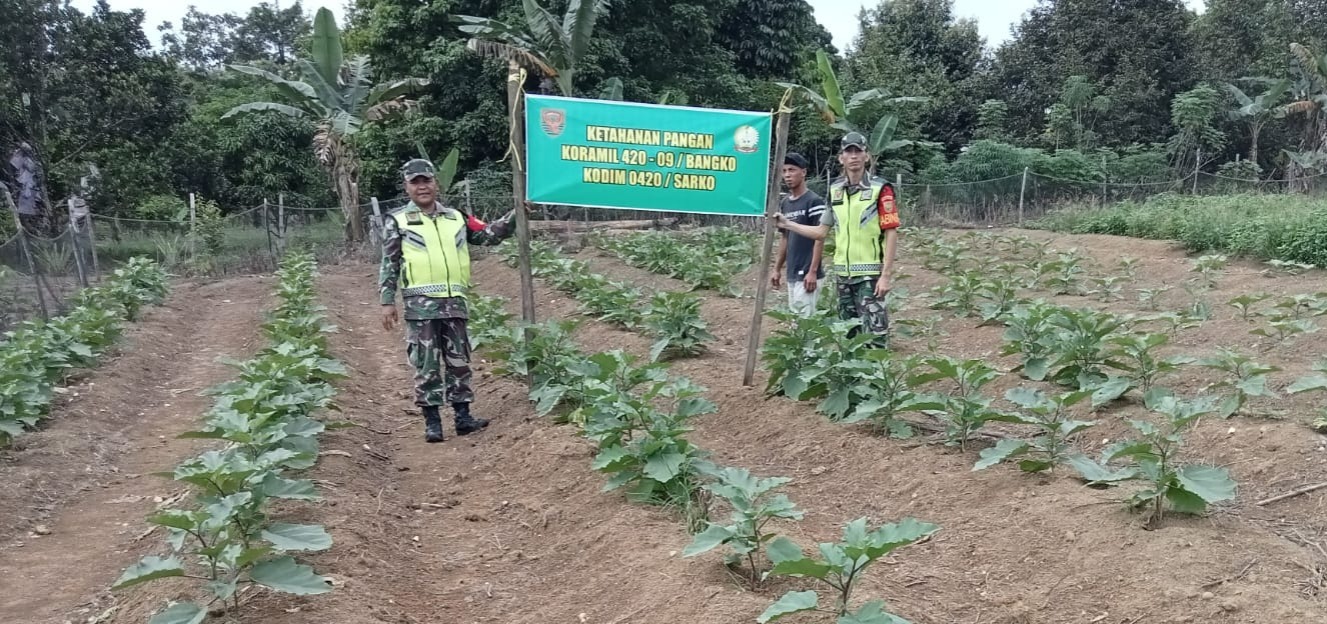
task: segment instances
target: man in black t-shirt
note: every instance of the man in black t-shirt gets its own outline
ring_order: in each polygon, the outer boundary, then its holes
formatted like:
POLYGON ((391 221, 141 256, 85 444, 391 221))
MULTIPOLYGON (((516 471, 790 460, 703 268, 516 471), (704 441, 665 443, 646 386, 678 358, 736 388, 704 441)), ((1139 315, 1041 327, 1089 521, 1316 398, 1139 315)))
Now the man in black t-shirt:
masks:
MULTIPOLYGON (((810 239, 784 230, 783 240, 771 278, 772 285, 778 289, 786 271, 790 310, 807 317, 816 310, 819 294, 818 281, 825 276, 821 262, 824 242, 810 239)), ((795 152, 791 152, 786 155, 782 171, 783 182, 788 191, 781 203, 781 213, 791 222, 814 227, 820 225, 821 215, 827 210, 824 200, 805 186, 808 163, 805 157, 795 152)))

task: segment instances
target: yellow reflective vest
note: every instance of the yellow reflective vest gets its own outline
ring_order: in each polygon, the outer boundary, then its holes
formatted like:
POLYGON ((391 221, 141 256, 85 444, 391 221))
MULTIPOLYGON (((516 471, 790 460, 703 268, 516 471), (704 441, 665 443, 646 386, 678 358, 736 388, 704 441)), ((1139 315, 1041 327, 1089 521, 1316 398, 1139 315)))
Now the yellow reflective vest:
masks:
POLYGON ((432 217, 413 207, 393 215, 401 234, 402 264, 401 279, 402 293, 405 297, 423 295, 439 298, 452 297, 465 297, 470 284, 470 262, 466 216, 458 211, 440 207, 432 217))
POLYGON ((850 278, 855 277, 880 275, 883 269, 883 249, 882 232, 899 226, 892 185, 878 179, 872 179, 869 183, 869 190, 863 185, 848 193, 846 180, 840 179, 830 186, 830 209, 834 211, 835 229, 835 244, 833 270, 837 276, 850 278))

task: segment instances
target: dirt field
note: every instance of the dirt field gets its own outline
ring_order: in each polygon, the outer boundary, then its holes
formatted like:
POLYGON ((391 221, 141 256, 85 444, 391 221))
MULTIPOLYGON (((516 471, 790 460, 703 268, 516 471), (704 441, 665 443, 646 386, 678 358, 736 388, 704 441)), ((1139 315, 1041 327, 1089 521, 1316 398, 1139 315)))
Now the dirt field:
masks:
MULTIPOLYGON (((803 522, 772 527, 804 545, 837 539, 843 523, 864 515, 877 524, 913 515, 943 528, 926 544, 901 550, 868 573, 857 596, 886 599, 894 612, 920 624, 1004 624, 1317 623, 1327 621, 1327 489, 1259 508, 1255 501, 1327 478, 1327 438, 1305 427, 1317 405, 1311 395, 1253 404, 1279 418, 1206 419, 1187 438, 1185 458, 1229 467, 1240 488, 1238 499, 1204 518, 1169 517, 1160 529, 1149 531, 1116 501, 1121 492, 1088 489, 1067 473, 1026 477, 1007 465, 972 473, 977 452, 882 439, 861 428, 832 424, 814 412, 814 404, 772 399, 739 384, 752 299, 707 298, 704 313, 717 339, 707 356, 673 363, 672 370, 707 386, 720 412, 701 418, 692 438, 722 463, 795 480, 785 491, 808 514, 803 522)), ((333 351, 353 372, 337 396, 344 417, 364 426, 329 433, 322 448, 350 454, 326 456, 312 474, 327 495, 324 503, 300 506, 290 517, 326 524, 337 543, 310 561, 339 586, 332 594, 304 599, 255 594, 238 620, 268 623, 697 623, 749 623, 784 591, 811 587, 791 580, 748 592, 724 570, 718 552, 687 560, 678 555, 691 538, 669 511, 628 503, 620 493, 601 493, 604 478, 590 469, 593 448, 570 429, 535 418, 519 382, 490 376, 487 364, 479 363, 477 412, 496 421, 482 434, 426 446, 413 404, 402 339, 379 328, 375 266, 326 266, 319 287, 334 325, 333 351)), ((273 282, 243 277, 181 292, 132 330, 119 355, 72 389, 49 424, 0 459, 0 622, 140 622, 186 588, 141 587, 113 596, 105 590, 125 566, 162 548, 159 534, 139 540, 155 497, 170 497, 174 483, 144 475, 171 467, 196 447, 172 437, 192 427, 208 403, 197 391, 228 377, 216 355, 243 356, 257 347, 256 325, 273 282)), ((1323 333, 1304 336, 1265 352, 1225 300, 1244 292, 1309 293, 1327 290, 1327 275, 1267 278, 1258 264, 1231 263, 1211 297, 1217 318, 1178 335, 1168 352, 1207 355, 1218 345, 1236 346, 1286 370, 1271 375, 1278 389, 1305 373, 1327 350, 1323 333)), ((1138 286, 1176 285, 1166 303, 1182 304, 1189 261, 1168 244, 1097 236, 1059 236, 1025 231, 1033 238, 1054 238, 1056 249, 1080 248, 1108 267, 1121 255, 1141 258, 1138 286)), ((946 317, 938 349, 946 354, 987 359, 1008 371, 1018 360, 998 356, 1002 329, 946 317)), ((576 334, 585 351, 621 348, 643 355, 649 339, 587 321, 576 334)), ((518 312, 518 273, 487 255, 475 263, 477 288, 507 297, 518 312)), ((1091 453, 1127 431, 1124 421, 1143 412, 1127 402, 1104 411, 1083 443, 1091 453)), ((582 250, 596 271, 648 287, 680 290, 681 284, 582 250)), ((540 283, 537 294, 540 318, 574 317, 577 304, 540 283)), ((904 255, 905 286, 916 295, 943 281, 904 255)), ((1191 367, 1165 384, 1188 393, 1217 377, 1191 367)), ((901 318, 941 314, 914 302, 901 318)), ((902 351, 925 350, 925 339, 898 339, 902 351)), ((1138 311, 1127 289, 1128 300, 1107 306, 1116 311, 1138 311)), ((1063 297, 1064 304, 1103 305, 1082 297, 1063 297)), ((1021 383, 1008 374, 992 393, 1021 383)), ((743 288, 754 287, 754 270, 740 277, 743 288)))

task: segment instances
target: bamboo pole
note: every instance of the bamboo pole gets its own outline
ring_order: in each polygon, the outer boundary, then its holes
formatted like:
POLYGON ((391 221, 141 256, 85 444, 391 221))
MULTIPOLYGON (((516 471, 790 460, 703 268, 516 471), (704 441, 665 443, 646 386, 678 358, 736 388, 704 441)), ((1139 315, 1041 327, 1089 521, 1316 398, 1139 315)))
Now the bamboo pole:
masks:
POLYGON ((191 260, 196 257, 196 242, 197 238, 196 225, 196 209, 195 194, 191 192, 189 196, 190 239, 190 254, 191 260))
POLYGON ((16 207, 8 190, 4 185, 0 183, 0 190, 3 194, 6 206, 13 216, 15 224, 20 249, 34 281, 40 310, 43 320, 50 319, 50 313, 42 289, 42 284, 38 274, 36 264, 27 245, 27 233, 16 207))
POLYGON ((1030 167, 1025 167, 1022 178, 1018 211, 1018 224, 1020 227, 1024 225, 1025 209, 1025 197, 1030 167))
POLYGON ((78 218, 75 216, 74 205, 74 200, 71 198, 66 201, 69 214, 69 226, 76 270, 80 285, 85 288, 89 287, 89 282, 86 269, 83 261, 81 248, 79 242, 78 218))
POLYGON ((749 331, 745 366, 743 376, 743 385, 750 387, 753 382, 757 354, 760 343, 760 334, 769 286, 769 278, 770 264, 776 232, 773 216, 779 209, 779 188, 780 178, 779 169, 786 155, 790 118, 790 112, 781 103, 777 118, 773 159, 773 163, 770 170, 765 223, 760 270, 751 326, 749 331))
MULTIPOLYGON (((520 274, 522 321, 528 325, 536 323, 536 316, 530 254, 530 231, 526 210, 526 169, 524 160, 527 156, 525 146, 524 102, 523 80, 525 72, 513 61, 509 64, 508 85, 508 100, 510 115, 510 138, 513 168, 513 199, 515 207, 516 231, 519 248, 519 270, 520 274)), ((526 340, 531 337, 527 329, 526 340)))

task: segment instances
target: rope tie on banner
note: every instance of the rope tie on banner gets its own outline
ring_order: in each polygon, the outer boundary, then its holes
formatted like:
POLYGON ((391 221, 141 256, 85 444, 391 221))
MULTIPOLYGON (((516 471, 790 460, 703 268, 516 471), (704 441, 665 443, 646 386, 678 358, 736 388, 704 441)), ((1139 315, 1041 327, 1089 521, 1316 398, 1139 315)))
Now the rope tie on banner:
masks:
MULTIPOLYGON (((509 112, 509 141, 507 153, 504 156, 504 160, 509 154, 513 158, 518 170, 523 170, 523 166, 519 152, 516 147, 516 139, 515 132, 516 124, 518 120, 516 115, 517 107, 511 106, 509 112)), ((508 73, 508 82, 517 82, 517 98, 523 97, 523 86, 527 78, 527 72, 522 66, 517 73, 508 73)))

